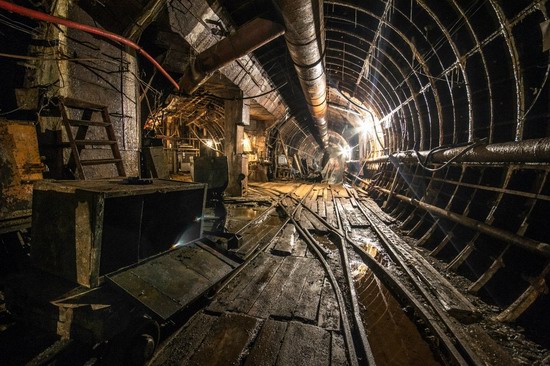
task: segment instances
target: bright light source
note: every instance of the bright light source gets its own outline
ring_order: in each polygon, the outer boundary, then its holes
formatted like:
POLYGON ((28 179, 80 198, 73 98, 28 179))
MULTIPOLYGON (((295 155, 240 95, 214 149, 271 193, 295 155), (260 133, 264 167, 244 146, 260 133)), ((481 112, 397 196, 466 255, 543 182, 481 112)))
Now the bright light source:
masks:
POLYGON ((208 147, 213 148, 214 144, 213 140, 209 139, 205 140, 205 143, 208 147))
POLYGON ((341 156, 342 156, 347 160, 349 160, 351 158, 352 148, 348 146, 342 147, 341 145, 339 148, 339 152, 341 156))
POLYGON ((369 133, 370 129, 370 128, 367 121, 363 121, 361 124, 360 128, 362 133, 365 135, 369 133))

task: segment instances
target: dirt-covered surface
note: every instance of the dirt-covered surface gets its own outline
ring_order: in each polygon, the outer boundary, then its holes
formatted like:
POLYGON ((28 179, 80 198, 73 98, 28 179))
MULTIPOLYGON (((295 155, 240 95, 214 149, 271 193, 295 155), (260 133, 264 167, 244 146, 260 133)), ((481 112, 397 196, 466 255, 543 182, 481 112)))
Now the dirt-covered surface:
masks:
MULTIPOLYGON (((405 236, 399 231, 398 223, 392 225, 392 229, 402 237, 412 248, 418 252, 451 283, 476 306, 481 316, 480 320, 473 324, 463 324, 464 328, 470 335, 479 333, 479 327, 506 352, 507 352, 518 365, 550 365, 550 350, 546 349, 539 344, 529 339, 525 334, 525 329, 518 325, 513 323, 509 323, 505 324, 494 319, 503 309, 497 306, 488 304, 481 300, 479 297, 469 294, 467 290, 472 282, 456 273, 446 269, 446 263, 429 255, 429 250, 416 246, 416 239, 405 236)), ((488 343, 484 343, 482 337, 478 338, 473 336, 479 347, 487 347, 488 343)), ((493 352, 501 352, 498 350, 493 350, 493 352)))

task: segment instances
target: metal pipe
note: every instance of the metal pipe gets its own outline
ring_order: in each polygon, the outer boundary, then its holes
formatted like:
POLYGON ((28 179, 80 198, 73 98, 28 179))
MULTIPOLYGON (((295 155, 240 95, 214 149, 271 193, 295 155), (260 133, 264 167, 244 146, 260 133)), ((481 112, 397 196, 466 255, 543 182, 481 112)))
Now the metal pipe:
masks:
POLYGON ((322 148, 326 148, 329 143, 326 115, 327 111, 327 100, 326 79, 324 63, 324 48, 323 7, 319 0, 276 0, 280 8, 286 28, 285 39, 309 109, 317 127, 322 148))
POLYGON ((400 194, 394 193, 388 190, 378 186, 371 186, 379 191, 389 195, 412 205, 426 210, 437 215, 448 219, 459 224, 487 235, 511 244, 542 255, 546 257, 550 257, 550 244, 541 242, 515 234, 499 228, 494 227, 485 223, 432 205, 400 194))
POLYGON ((28 17, 34 19, 62 25, 106 38, 110 39, 119 43, 130 47, 136 50, 141 54, 158 69, 161 73, 175 88, 179 89, 179 85, 157 61, 136 43, 126 38, 111 32, 95 27, 68 20, 30 9, 0 0, 0 8, 28 17))
POLYGON ((188 94, 195 92, 201 84, 205 82, 210 76, 214 72, 233 61, 248 54, 276 38, 282 35, 285 31, 283 26, 272 21, 260 18, 256 18, 242 26, 234 33, 199 54, 194 61, 189 64, 179 85, 182 91, 188 94))
MULTIPOLYGON (((546 163, 550 162, 550 138, 533 139, 514 142, 498 143, 494 144, 477 146, 457 159, 456 162, 507 162, 530 163, 546 163)), ((460 147, 434 152, 431 156, 431 162, 438 163, 443 163, 455 157, 463 151, 464 147, 460 147)), ((404 152, 400 152, 390 156, 396 157, 400 162, 416 162, 417 160, 413 153, 404 152)), ((384 156, 368 159, 366 163, 382 163, 387 161, 389 156, 384 156)), ((423 151, 418 154, 424 159, 428 156, 429 151, 423 151)))

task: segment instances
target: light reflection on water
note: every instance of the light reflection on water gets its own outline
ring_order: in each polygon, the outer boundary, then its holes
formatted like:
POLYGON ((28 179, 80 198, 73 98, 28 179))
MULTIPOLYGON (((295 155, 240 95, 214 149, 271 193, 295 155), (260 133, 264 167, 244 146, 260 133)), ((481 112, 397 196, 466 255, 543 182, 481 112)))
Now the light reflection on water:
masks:
MULTIPOLYGON (((358 299, 360 304, 361 314, 368 337, 377 365, 416 365, 420 366, 439 365, 429 347, 420 334, 414 323, 409 319, 397 301, 389 291, 365 264, 359 261, 351 261, 350 264, 358 299)), ((378 251, 374 245, 364 250, 378 251)))

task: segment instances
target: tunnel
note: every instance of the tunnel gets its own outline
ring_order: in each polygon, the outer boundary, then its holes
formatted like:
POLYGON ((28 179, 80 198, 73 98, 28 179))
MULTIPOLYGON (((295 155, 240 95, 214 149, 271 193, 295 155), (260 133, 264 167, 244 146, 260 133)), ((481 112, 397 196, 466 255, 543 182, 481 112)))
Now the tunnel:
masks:
POLYGON ((166 0, 0 0, 0 258, 0 355, 6 355, 6 364, 40 364, 347 365, 501 365, 550 364, 550 230, 550 87, 550 20, 547 0, 166 0))

